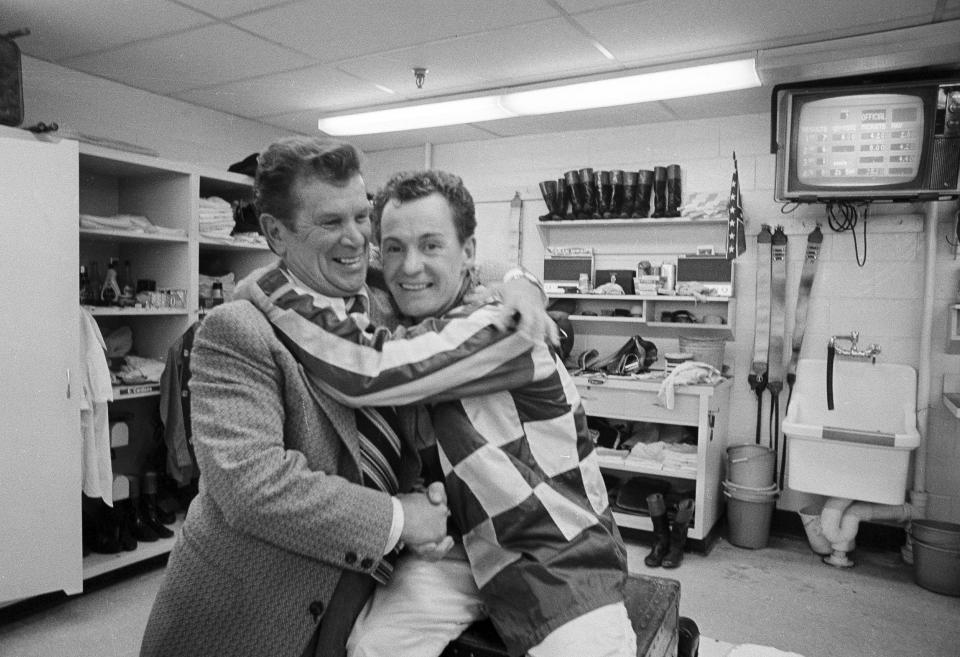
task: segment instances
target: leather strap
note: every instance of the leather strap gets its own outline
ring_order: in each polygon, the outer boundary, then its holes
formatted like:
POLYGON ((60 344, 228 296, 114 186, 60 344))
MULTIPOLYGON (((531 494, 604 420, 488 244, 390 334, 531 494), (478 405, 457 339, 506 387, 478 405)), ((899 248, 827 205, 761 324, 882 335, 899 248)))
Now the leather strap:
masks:
POLYGON ((796 376, 796 371, 805 331, 810 295, 815 278, 820 251, 823 239, 819 224, 808 234, 805 256, 800 279, 792 340, 792 352, 790 361, 787 368, 787 383, 791 392, 796 376))
POLYGON ((771 246, 771 269, 772 273, 771 292, 771 314, 770 345, 768 359, 769 380, 767 384, 771 397, 770 420, 770 442, 776 459, 779 452, 779 420, 780 414, 779 397, 783 387, 786 365, 784 361, 786 294, 786 278, 787 246, 788 240, 782 226, 778 226, 773 234, 771 246))
POLYGON ((771 242, 772 238, 769 225, 763 224, 757 238, 757 262, 754 349, 751 372, 748 376, 748 382, 757 395, 758 411, 756 442, 760 442, 762 416, 762 395, 766 386, 768 365, 767 366, 770 331, 771 242))
POLYGON ((771 250, 771 266, 770 329, 768 363, 768 386, 773 396, 777 396, 782 389, 785 377, 784 344, 786 301, 786 275, 787 247, 788 239, 782 227, 778 226, 772 237, 771 250))

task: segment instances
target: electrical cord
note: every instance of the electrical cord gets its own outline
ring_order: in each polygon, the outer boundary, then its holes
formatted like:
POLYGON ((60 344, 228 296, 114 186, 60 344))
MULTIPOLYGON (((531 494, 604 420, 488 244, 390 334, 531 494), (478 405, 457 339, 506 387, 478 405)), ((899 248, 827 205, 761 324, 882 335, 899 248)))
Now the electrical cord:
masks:
POLYGON ((870 203, 863 203, 863 210, 862 217, 857 204, 845 201, 827 202, 826 211, 828 224, 833 231, 840 232, 851 231, 853 237, 855 254, 858 266, 862 268, 866 264, 867 254, 866 228, 870 203), (860 259, 859 248, 855 229, 861 218, 863 222, 863 260, 860 259))

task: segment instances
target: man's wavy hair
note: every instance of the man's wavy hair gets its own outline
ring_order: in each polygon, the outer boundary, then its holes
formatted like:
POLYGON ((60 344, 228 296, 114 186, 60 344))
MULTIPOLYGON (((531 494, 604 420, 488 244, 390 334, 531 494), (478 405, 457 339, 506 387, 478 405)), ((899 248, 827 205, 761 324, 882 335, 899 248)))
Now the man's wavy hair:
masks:
POLYGON ((372 217, 374 241, 379 244, 381 237, 381 219, 383 210, 389 202, 400 204, 429 196, 435 193, 446 199, 452 211, 453 220, 459 242, 462 244, 475 233, 476 225, 475 205, 472 197, 459 176, 440 170, 403 171, 390 178, 374 197, 372 217))
POLYGON ((299 208, 299 203, 292 191, 297 181, 315 178, 332 185, 344 186, 356 175, 360 174, 362 153, 350 143, 329 139, 301 137, 288 137, 272 144, 259 154, 254 187, 254 198, 258 218, 264 214, 273 215, 292 231, 295 231, 294 215, 299 208))

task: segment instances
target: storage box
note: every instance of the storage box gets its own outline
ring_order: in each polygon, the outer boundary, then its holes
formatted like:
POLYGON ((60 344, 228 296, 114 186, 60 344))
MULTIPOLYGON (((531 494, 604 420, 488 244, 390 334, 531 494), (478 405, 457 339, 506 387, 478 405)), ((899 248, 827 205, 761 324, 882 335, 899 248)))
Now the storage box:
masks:
MULTIPOLYGON (((626 589, 626 604, 637 638, 637 657, 673 657, 677 652, 680 586, 677 580, 639 575, 630 575, 626 589)), ((489 621, 480 621, 472 625, 456 640, 446 647, 441 657, 509 657, 502 642, 489 621)))

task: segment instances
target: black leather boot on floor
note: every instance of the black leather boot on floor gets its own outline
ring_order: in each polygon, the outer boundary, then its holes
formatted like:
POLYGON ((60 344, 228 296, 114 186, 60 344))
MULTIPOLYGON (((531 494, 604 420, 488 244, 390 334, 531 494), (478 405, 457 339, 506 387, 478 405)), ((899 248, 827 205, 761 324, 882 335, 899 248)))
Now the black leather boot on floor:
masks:
POLYGON ((692 499, 684 499, 678 505, 676 514, 669 535, 669 550, 662 562, 663 568, 678 568, 682 562, 688 527, 693 516, 694 506, 692 499))
POLYGON ((160 534, 148 521, 142 510, 140 487, 140 477, 128 475, 129 487, 129 498, 121 507, 125 520, 134 536, 138 541, 147 542, 155 542, 160 538, 160 534))
POLYGON ((653 493, 646 498, 648 510, 653 524, 653 544, 650 553, 645 557, 644 562, 648 567, 660 567, 670 547, 670 536, 669 521, 667 516, 666 507, 662 493, 653 493))
POLYGON ((143 504, 150 508, 152 515, 156 517, 158 521, 165 525, 173 524, 176 519, 176 514, 165 510, 159 505, 159 497, 158 476, 156 472, 152 471, 146 471, 143 476, 141 491, 141 495, 143 504))

